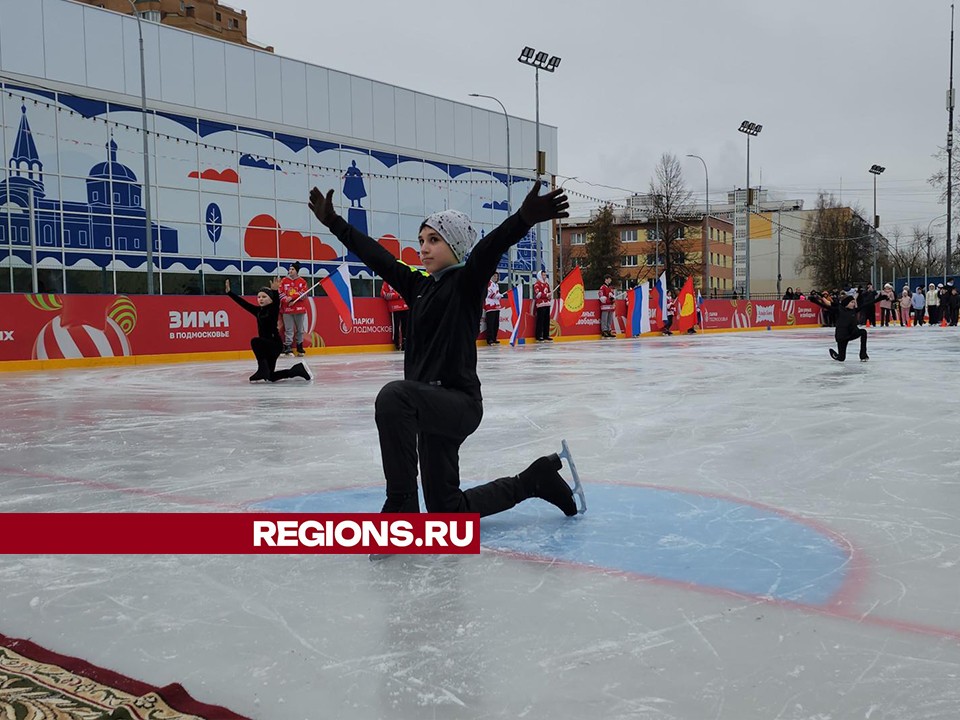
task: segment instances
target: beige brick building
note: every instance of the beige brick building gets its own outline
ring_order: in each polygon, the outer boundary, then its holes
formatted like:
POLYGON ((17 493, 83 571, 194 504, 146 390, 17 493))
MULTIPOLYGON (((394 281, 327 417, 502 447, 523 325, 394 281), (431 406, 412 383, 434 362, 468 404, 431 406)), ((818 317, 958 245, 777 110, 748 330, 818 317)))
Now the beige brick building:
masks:
MULTIPOLYGON (((136 9, 145 19, 230 42, 267 51, 273 53, 273 46, 262 46, 247 39, 247 18, 245 10, 236 10, 215 0, 135 0, 136 9)), ((129 0, 76 0, 83 3, 130 15, 134 13, 129 0)))

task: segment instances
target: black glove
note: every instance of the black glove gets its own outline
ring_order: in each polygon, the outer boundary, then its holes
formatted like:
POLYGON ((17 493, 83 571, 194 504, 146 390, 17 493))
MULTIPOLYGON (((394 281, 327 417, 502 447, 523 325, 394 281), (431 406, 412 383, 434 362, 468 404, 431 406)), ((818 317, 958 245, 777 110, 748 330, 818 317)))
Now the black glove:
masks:
POLYGON ((333 189, 329 190, 325 197, 318 188, 314 187, 310 192, 309 197, 309 206, 316 217, 321 223, 328 227, 332 224, 338 216, 334 209, 333 202, 333 189))
POLYGON ((528 225, 532 226, 552 219, 569 217, 568 209, 569 205, 568 200, 562 189, 556 189, 544 195, 539 195, 540 182, 537 182, 525 198, 519 211, 520 218, 528 225))

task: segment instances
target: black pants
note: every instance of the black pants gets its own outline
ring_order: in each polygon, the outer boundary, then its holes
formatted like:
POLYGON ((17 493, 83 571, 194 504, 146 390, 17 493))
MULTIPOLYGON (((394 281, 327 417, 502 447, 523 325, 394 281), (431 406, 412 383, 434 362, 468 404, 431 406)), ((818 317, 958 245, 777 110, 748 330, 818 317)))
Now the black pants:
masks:
POLYGON ((486 342, 489 344, 493 344, 497 339, 499 327, 499 322, 500 310, 490 310, 485 312, 486 334, 486 342))
POLYGON ((392 326, 392 341, 396 349, 400 349, 403 347, 407 333, 407 325, 409 310, 397 311, 391 312, 392 326))
POLYGON ((950 326, 957 326, 958 322, 958 310, 960 310, 956 305, 951 304, 948 317, 947 322, 950 326))
POLYGON ((924 318, 925 308, 916 308, 913 310, 914 314, 914 326, 922 326, 924 323, 924 318))
POLYGON ((889 325, 889 323, 892 318, 892 309, 888 308, 881 308, 881 325, 885 327, 889 325))
POLYGON ((464 491, 460 490, 459 449, 464 440, 476 430, 482 418, 482 402, 460 391, 415 381, 401 380, 388 383, 378 394, 375 409, 387 494, 408 494, 417 492, 418 454, 421 483, 427 512, 478 512, 482 517, 508 509, 529 496, 516 476, 502 478, 464 491))
POLYGON ((550 306, 536 307, 535 340, 545 340, 549 337, 550 331, 550 306))
POLYGON ((868 307, 860 310, 860 324, 865 325, 876 326, 876 320, 875 307, 872 305, 868 307))
POLYGON ((258 336, 251 339, 251 346, 258 363, 258 369, 255 376, 272 382, 297 376, 289 370, 276 371, 275 366, 282 349, 282 341, 278 338, 262 338, 258 336))
POLYGON ((838 359, 842 361, 845 360, 847 348, 847 345, 858 338, 860 339, 860 358, 866 357, 867 353, 866 349, 867 343, 867 333, 863 328, 858 328, 852 337, 846 340, 837 340, 838 352, 838 359))

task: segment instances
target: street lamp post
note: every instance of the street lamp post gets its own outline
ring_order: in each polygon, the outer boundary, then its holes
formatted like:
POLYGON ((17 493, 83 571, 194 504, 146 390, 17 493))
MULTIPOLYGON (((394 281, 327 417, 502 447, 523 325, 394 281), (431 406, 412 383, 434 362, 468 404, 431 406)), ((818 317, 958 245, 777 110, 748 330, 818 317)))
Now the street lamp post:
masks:
POLYGON ((878 237, 879 217, 877 214, 877 191, 876 186, 877 180, 877 176, 885 171, 886 168, 875 164, 868 171, 873 175, 873 207, 874 211, 873 224, 874 246, 873 266, 872 275, 872 282, 875 288, 877 285, 877 270, 879 242, 878 237))
POLYGON ((750 138, 759 135, 762 129, 762 125, 744 120, 738 130, 746 135, 747 140, 746 145, 746 189, 747 195, 745 217, 745 286, 744 290, 747 299, 750 299, 750 214, 751 210, 750 169, 750 138))
POLYGON ((709 297, 710 289, 710 225, 709 218, 710 214, 709 195, 709 179, 707 166, 704 160, 701 156, 693 154, 688 154, 687 157, 699 159, 703 165, 705 173, 705 189, 706 201, 704 221, 703 240, 703 261, 704 273, 703 277, 704 291, 709 297))
POLYGON ((137 9, 134 0, 128 0, 131 6, 137 21, 139 40, 139 48, 141 87, 142 134, 143 138, 142 149, 143 154, 145 229, 145 237, 147 256, 147 293, 151 295, 155 293, 154 274, 152 218, 148 134, 145 82, 145 68, 144 45, 140 13, 137 9))
POLYGON ((776 290, 778 298, 782 297, 781 292, 781 283, 782 279, 781 266, 781 241, 782 219, 782 213, 783 203, 781 202, 778 209, 777 222, 777 273, 776 290))
MULTIPOLYGON (((557 225, 558 251, 559 254, 558 261, 558 267, 557 280, 561 279, 564 275, 563 268, 563 257, 562 234, 562 218, 557 218, 557 225)), ((579 181, 579 177, 566 177, 560 184, 559 189, 562 190, 565 183, 571 180, 579 181)))
MULTIPOLYGON (((535 165, 537 183, 545 170, 545 165, 540 148, 539 92, 539 73, 541 69, 553 73, 561 62, 561 58, 557 56, 549 56, 548 52, 538 51, 526 45, 521 52, 518 62, 535 67, 535 109, 536 131, 536 161, 535 165)), ((539 224, 536 228, 536 245, 537 265, 542 264, 541 257, 542 250, 540 241, 539 224)))
MULTIPOLYGON (((469 97, 479 97, 493 100, 499 104, 502 110, 504 116, 506 127, 506 160, 507 194, 508 214, 512 214, 514 209, 512 201, 512 181, 511 168, 510 135, 509 116, 503 103, 496 97, 489 95, 474 93, 470 93, 469 97)), ((513 244, 508 250, 508 283, 512 288, 513 282, 513 259, 515 250, 513 244)))
POLYGON ((949 212, 940 215, 934 218, 928 223, 928 227, 926 235, 927 241, 927 253, 925 275, 924 290, 926 290, 929 279, 930 251, 931 251, 932 238, 930 231, 932 224, 938 220, 945 217, 949 218, 949 212))

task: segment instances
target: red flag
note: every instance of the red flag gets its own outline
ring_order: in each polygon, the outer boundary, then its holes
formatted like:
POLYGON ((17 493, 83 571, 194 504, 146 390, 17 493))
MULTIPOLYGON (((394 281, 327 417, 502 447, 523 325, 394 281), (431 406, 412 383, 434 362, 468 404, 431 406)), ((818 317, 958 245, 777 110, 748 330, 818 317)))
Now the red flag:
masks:
POLYGON ((559 316, 559 322, 561 326, 570 326, 576 324, 584 309, 584 298, 585 290, 580 268, 576 266, 561 282, 560 289, 561 304, 559 316))
POLYGON ((691 275, 686 281, 677 298, 677 304, 678 312, 675 321, 675 327, 678 332, 685 332, 696 326, 696 296, 693 284, 693 279, 691 275))

